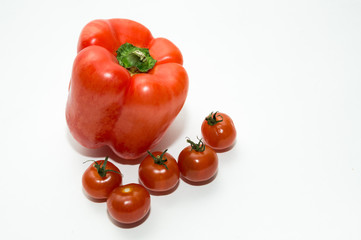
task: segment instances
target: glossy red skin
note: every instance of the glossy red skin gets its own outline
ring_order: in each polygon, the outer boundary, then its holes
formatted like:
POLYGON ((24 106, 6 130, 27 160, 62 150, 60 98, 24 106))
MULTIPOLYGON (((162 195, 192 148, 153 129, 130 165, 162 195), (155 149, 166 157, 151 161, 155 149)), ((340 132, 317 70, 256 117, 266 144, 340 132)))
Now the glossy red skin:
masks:
MULTIPOLYGON (((177 162, 170 154, 166 153, 165 152, 164 156, 167 160, 165 163, 168 169, 168 171, 165 166, 154 163, 154 159, 148 155, 141 163, 138 170, 140 182, 149 190, 155 192, 165 192, 174 188, 177 184, 179 180, 180 173, 177 162)), ((155 156, 163 154, 161 152, 153 152, 152 154, 155 156)))
MULTIPOLYGON (((111 172, 107 172, 104 178, 100 176, 96 168, 92 164, 84 171, 82 178, 82 184, 85 191, 89 197, 95 200, 106 200, 114 188, 118 187, 122 182, 122 175, 117 173, 111 172)), ((108 161, 105 169, 110 169, 116 171, 120 173, 119 169, 112 163, 108 161)), ((100 160, 102 161, 97 161, 98 164, 103 164, 104 160, 100 160)))
POLYGON ((188 76, 182 65, 183 61, 181 53, 177 47, 167 39, 161 38, 153 38, 149 30, 142 25, 133 21, 124 19, 112 19, 108 20, 95 20, 85 26, 80 36, 78 46, 78 54, 75 59, 69 89, 68 99, 66 107, 66 118, 71 134, 79 143, 88 148, 97 148, 107 145, 120 157, 126 159, 136 159, 145 155, 147 150, 155 146, 159 141, 182 108, 186 98, 188 89, 188 76), (158 61, 153 69, 146 73, 130 75, 127 70, 118 64, 115 51, 127 41, 135 46, 149 48, 150 55, 158 61))
POLYGON ((203 152, 199 152, 192 150, 191 146, 187 146, 189 147, 184 148, 179 155, 178 160, 178 165, 182 176, 187 180, 193 182, 203 182, 211 179, 216 174, 218 167, 218 157, 215 151, 211 148, 207 146, 203 152))
POLYGON ((230 148, 234 144, 236 137, 236 129, 232 120, 227 114, 218 112, 216 115, 216 120, 221 120, 222 118, 217 116, 220 115, 223 117, 223 121, 219 122, 212 126, 208 124, 206 120, 203 121, 201 128, 202 133, 204 142, 211 147, 217 151, 221 151, 230 148))
POLYGON ((127 224, 135 223, 143 219, 147 214, 150 208, 150 194, 142 185, 138 184, 128 184, 126 185, 120 186, 114 189, 110 195, 107 201, 107 206, 109 214, 112 218, 120 223, 127 224))

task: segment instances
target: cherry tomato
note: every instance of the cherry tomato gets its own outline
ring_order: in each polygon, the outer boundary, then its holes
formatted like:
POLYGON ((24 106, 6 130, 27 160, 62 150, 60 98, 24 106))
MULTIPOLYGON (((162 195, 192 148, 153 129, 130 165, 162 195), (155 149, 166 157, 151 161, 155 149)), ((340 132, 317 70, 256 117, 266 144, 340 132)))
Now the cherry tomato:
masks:
POLYGON ((163 152, 156 152, 150 153, 148 150, 148 155, 141 163, 139 167, 139 179, 142 184, 149 190, 155 192, 164 192, 168 191, 172 189, 176 186, 179 181, 180 174, 177 162, 169 153, 166 153, 167 149, 163 152))
POLYGON ((203 143, 201 139, 197 144, 188 139, 187 141, 191 145, 183 149, 179 155, 178 159, 178 163, 179 169, 183 177, 187 180, 191 182, 204 182, 211 179, 216 174, 218 167, 218 158, 216 152, 211 148, 203 143))
POLYGON ((203 122, 201 128, 202 133, 205 143, 217 151, 222 151, 226 150, 231 147, 234 143, 236 138, 236 130, 233 122, 231 118, 226 114, 217 112, 213 113, 213 112, 207 116, 203 122))
POLYGON ((142 185, 133 183, 134 184, 129 184, 120 186, 114 189, 108 198, 107 203, 108 212, 112 218, 120 223, 124 224, 128 224, 135 223, 143 219, 147 214, 150 208, 150 194, 142 185))
POLYGON ((108 197, 112 190, 118 186, 122 184, 122 176, 118 168, 112 163, 108 161, 108 157, 106 157, 105 160, 96 161, 90 166, 86 169, 82 177, 82 184, 85 191, 89 196, 95 200, 104 200, 108 197))

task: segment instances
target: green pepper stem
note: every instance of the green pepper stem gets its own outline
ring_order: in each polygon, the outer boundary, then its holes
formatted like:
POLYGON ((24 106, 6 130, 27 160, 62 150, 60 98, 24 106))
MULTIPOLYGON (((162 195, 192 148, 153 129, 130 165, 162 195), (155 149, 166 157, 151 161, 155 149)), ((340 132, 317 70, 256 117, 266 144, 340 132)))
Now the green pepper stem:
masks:
POLYGON ((145 62, 147 60, 146 57, 145 53, 144 53, 141 51, 137 49, 138 50, 136 50, 131 53, 139 57, 139 59, 141 62, 145 62))
POLYGON ((133 45, 129 43, 124 43, 124 44, 120 46, 118 50, 116 51, 117 55, 117 59, 120 65, 127 69, 131 75, 133 75, 139 73, 143 73, 147 72, 153 68, 156 62, 156 60, 150 55, 149 50, 150 49, 144 48, 140 48, 133 45))

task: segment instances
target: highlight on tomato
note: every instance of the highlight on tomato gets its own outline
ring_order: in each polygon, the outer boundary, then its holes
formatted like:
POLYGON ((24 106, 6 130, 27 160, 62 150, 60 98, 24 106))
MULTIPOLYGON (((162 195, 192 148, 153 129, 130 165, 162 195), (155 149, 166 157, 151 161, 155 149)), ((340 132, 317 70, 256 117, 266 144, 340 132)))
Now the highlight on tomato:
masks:
POLYGON ((87 168, 83 174, 82 178, 82 182, 83 188, 89 197, 91 199, 99 201, 106 200, 109 195, 113 190, 115 188, 122 184, 122 175, 119 169, 112 163, 108 161, 108 157, 106 157, 105 160, 96 161, 92 160, 89 160, 85 162, 91 161, 95 162, 87 168))
POLYGON ((171 154, 167 153, 168 148, 163 152, 156 151, 152 153, 148 150, 148 156, 140 163, 138 171, 139 175, 139 179, 140 183, 146 187, 150 192, 159 193, 164 193, 173 190, 177 185, 179 181, 180 173, 177 162, 171 154))
POLYGON ((220 151, 225 151, 229 149, 234 145, 236 138, 236 129, 234 124, 231 118, 227 114, 219 112, 212 112, 204 119, 201 128, 201 130, 205 143, 217 151, 222 152, 220 151))
POLYGON ((132 224, 143 221, 147 215, 150 209, 150 203, 151 201, 149 192, 140 184, 133 183, 131 184, 123 185, 118 187, 113 190, 107 200, 107 207, 109 215, 117 222, 123 224, 132 224))
POLYGON ((197 144, 189 139, 186 140, 190 145, 183 149, 179 155, 178 159, 178 163, 179 169, 183 178, 188 181, 192 183, 205 183, 210 180, 216 175, 218 167, 218 157, 216 152, 210 147, 203 143, 201 138, 197 144))

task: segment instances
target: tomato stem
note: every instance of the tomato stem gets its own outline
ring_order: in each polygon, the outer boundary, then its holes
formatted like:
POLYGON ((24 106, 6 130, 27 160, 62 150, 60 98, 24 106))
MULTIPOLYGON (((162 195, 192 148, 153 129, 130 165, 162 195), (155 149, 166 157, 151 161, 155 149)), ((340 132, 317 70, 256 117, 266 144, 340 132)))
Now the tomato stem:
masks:
POLYGON ((216 113, 211 112, 205 119, 210 126, 213 126, 218 123, 223 121, 223 116, 219 114, 217 116, 218 111, 214 112, 216 113), (217 117, 220 117, 221 119, 222 120, 217 120, 217 117))
POLYGON ((160 155, 155 156, 149 151, 147 151, 149 155, 153 158, 155 164, 161 165, 165 167, 168 171, 168 168, 166 164, 165 163, 167 160, 167 158, 163 158, 165 153, 166 153, 168 149, 167 149, 160 155))
POLYGON ((198 152, 202 152, 204 151, 206 146, 203 142, 201 138, 200 140, 197 136, 197 138, 199 141, 200 142, 196 143, 191 140, 189 139, 191 138, 187 138, 187 142, 190 143, 191 147, 191 150, 194 150, 198 152))
POLYGON ((110 169, 106 169, 106 165, 108 161, 109 156, 106 156, 104 161, 103 164, 99 164, 97 161, 93 160, 88 160, 82 163, 85 163, 89 161, 93 161, 94 162, 93 166, 97 169, 98 174, 103 178, 105 177, 108 172, 112 172, 117 173, 121 175, 122 175, 121 173, 110 169))

